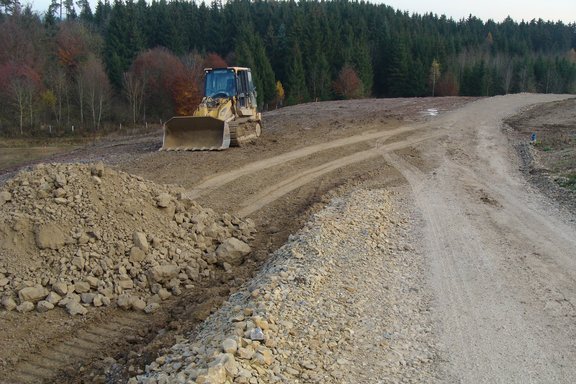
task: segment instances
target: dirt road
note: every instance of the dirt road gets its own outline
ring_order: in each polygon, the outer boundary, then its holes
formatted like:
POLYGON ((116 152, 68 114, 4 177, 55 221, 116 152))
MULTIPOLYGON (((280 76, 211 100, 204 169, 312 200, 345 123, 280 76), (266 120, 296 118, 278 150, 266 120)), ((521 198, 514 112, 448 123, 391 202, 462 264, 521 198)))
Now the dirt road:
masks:
MULTIPOLYGON (((573 215, 559 210, 522 178, 517 157, 500 122, 529 105, 561 99, 550 95, 515 95, 479 100, 443 98, 430 99, 366 100, 303 105, 266 114, 267 132, 255 145, 223 152, 200 153, 156 152, 159 137, 149 137, 76 152, 58 159, 65 161, 102 160, 115 167, 158 182, 182 185, 190 197, 211 208, 253 218, 259 229, 251 259, 235 271, 233 278, 219 278, 167 305, 166 311, 151 318, 140 316, 127 323, 128 333, 111 342, 101 329, 127 318, 121 311, 110 309, 105 315, 93 316, 81 321, 52 314, 51 323, 45 325, 40 317, 7 315, 0 318, 0 327, 14 331, 0 360, 8 360, 7 369, 21 382, 42 382, 59 374, 62 382, 95 381, 119 382, 139 372, 176 338, 190 331, 244 281, 249 279, 261 263, 307 220, 309 213, 317 211, 332 197, 357 189, 391 189, 405 194, 405 200, 416 205, 394 207, 413 218, 410 240, 420 252, 405 257, 423 267, 405 269, 409 273, 423 273, 407 288, 403 277, 398 279, 398 291, 390 294, 401 301, 405 289, 422 294, 414 302, 426 302, 432 297, 433 332, 425 343, 440 354, 429 362, 439 382, 523 382, 571 382, 576 370, 571 362, 576 361, 576 233, 573 215), (60 345, 82 345, 87 336, 75 330, 79 325, 91 334, 87 356, 102 356, 101 360, 89 362, 78 353, 66 355, 61 363, 47 362, 60 345), (29 369, 36 370, 33 376, 25 374, 29 369), (32 331, 43 323, 41 331, 32 331), (59 329, 65 323, 65 332, 59 329)), ((369 289, 382 289, 381 284, 363 284, 356 294, 365 308, 377 308, 384 293, 367 295, 369 289)), ((420 306, 403 310, 395 319, 400 324, 404 313, 420 312, 420 306)), ((369 336, 375 329, 358 329, 358 334, 369 336)), ((388 383, 384 370, 373 377, 388 383)), ((340 382, 355 382, 353 377, 342 377, 340 382)))
POLYGON ((434 164, 432 172, 414 165, 399 155, 385 154, 386 160, 401 172, 409 183, 419 210, 424 218, 423 245, 430 270, 430 280, 436 299, 434 311, 440 332, 447 372, 454 382, 475 383, 571 383, 576 375, 576 332, 576 231, 573 217, 566 217, 527 185, 518 172, 518 162, 499 123, 506 115, 529 102, 554 99, 538 96, 516 96, 477 101, 432 123, 438 129, 446 129, 448 135, 438 141, 417 146, 426 162, 434 164))

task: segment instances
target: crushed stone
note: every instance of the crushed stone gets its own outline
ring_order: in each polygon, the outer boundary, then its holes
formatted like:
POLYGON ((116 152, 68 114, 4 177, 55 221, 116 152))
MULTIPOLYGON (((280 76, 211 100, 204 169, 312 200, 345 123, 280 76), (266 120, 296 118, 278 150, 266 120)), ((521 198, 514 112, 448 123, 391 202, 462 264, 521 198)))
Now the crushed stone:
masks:
POLYGON ((229 298, 219 310, 207 319, 197 334, 185 337, 146 367, 144 373, 130 379, 129 383, 157 384, 162 383, 358 383, 436 382, 435 367, 437 354, 433 341, 428 299, 425 294, 421 257, 411 243, 408 231, 407 217, 394 210, 390 193, 380 190, 357 190, 347 197, 335 199, 273 255, 254 279, 229 298))

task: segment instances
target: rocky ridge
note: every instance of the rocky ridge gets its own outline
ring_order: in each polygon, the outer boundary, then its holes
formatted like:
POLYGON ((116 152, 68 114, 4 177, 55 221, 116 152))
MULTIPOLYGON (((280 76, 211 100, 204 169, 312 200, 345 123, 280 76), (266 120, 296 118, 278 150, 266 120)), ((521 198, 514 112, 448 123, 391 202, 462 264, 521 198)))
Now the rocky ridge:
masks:
POLYGON ((241 264, 251 251, 248 243, 255 232, 254 222, 226 214, 220 215, 182 197, 183 189, 158 185, 140 177, 113 170, 100 164, 41 164, 29 171, 24 171, 5 183, 0 193, 0 298, 4 310, 45 312, 56 307, 64 307, 71 314, 85 314, 89 306, 99 307, 115 304, 122 308, 153 312, 159 308, 160 302, 220 270, 231 272, 234 266, 241 264))
POLYGON ((273 255, 255 278, 234 295, 204 323, 197 336, 185 337, 148 366, 145 373, 130 379, 130 383, 158 384, 163 383, 356 383, 435 382, 434 362, 437 355, 432 340, 428 298, 424 295, 421 258, 411 243, 406 217, 394 210, 390 194, 381 190, 369 191, 359 189, 346 198, 337 198, 273 255))

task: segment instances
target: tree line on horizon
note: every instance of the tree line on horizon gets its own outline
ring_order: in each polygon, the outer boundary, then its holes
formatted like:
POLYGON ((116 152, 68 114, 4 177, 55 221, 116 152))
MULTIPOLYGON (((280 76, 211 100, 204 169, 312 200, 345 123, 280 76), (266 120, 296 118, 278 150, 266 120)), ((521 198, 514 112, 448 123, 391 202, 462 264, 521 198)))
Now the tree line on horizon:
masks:
POLYGON ((257 88, 259 105, 263 110, 312 101, 369 97, 484 96, 523 92, 556 93, 576 93, 576 24, 538 20, 516 22, 509 18, 500 23, 489 20, 485 22, 473 16, 458 21, 433 14, 410 14, 382 4, 344 0, 318 1, 233 0, 226 2, 199 3, 191 1, 100 0, 93 11, 88 0, 54 0, 42 16, 14 0, 0 0, 0 134, 95 132, 111 126, 159 123, 174 115, 192 114, 201 97, 203 68, 233 65, 251 67, 257 88))

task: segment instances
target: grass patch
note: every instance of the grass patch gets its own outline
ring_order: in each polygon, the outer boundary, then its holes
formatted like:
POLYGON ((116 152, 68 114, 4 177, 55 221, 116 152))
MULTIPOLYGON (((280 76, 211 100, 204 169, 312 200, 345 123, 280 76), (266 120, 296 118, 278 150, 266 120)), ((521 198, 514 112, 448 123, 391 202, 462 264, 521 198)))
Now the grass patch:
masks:
POLYGON ((576 174, 572 174, 565 177, 562 177, 558 179, 558 184, 562 187, 576 191, 576 174))
POLYGON ((67 145, 62 146, 51 146, 47 147, 43 146, 39 147, 6 147, 0 148, 0 171, 33 161, 43 159, 54 155, 68 152, 73 150, 79 146, 67 145))

